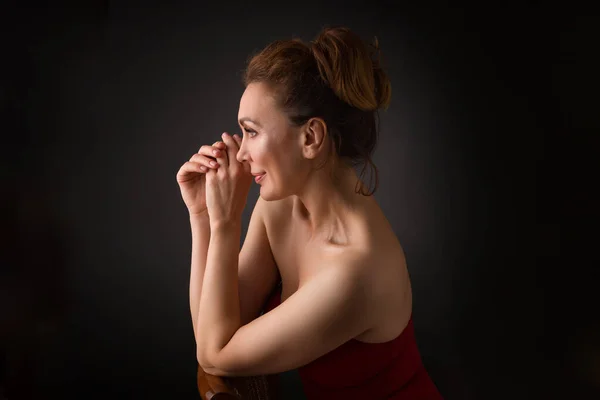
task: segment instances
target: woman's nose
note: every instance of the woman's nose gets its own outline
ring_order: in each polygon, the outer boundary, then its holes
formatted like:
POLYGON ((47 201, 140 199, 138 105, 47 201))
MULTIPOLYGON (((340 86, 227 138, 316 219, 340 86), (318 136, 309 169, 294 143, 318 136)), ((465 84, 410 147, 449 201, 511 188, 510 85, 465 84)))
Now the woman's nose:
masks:
POLYGON ((248 160, 246 158, 246 151, 244 147, 244 142, 242 138, 242 141, 240 145, 240 148, 236 155, 236 159, 241 163, 248 160))

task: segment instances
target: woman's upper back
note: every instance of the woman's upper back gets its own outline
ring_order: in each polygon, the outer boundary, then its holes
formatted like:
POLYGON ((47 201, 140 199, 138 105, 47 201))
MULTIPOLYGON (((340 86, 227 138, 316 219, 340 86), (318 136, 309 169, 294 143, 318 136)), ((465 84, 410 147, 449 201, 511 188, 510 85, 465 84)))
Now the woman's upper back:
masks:
POLYGON ((373 261, 368 267, 370 296, 373 301, 372 312, 378 314, 376 326, 355 339, 371 343, 385 342, 397 337, 407 325, 412 311, 412 293, 403 251, 391 227, 385 218, 374 198, 365 198, 364 207, 361 207, 341 224, 342 228, 333 231, 323 240, 313 238, 301 219, 294 215, 293 196, 281 200, 268 202, 264 220, 272 253, 278 268, 282 283, 281 298, 282 302, 294 293, 301 285, 317 276, 318 272, 328 265, 328 260, 337 258, 350 257, 358 252, 367 255, 373 261))

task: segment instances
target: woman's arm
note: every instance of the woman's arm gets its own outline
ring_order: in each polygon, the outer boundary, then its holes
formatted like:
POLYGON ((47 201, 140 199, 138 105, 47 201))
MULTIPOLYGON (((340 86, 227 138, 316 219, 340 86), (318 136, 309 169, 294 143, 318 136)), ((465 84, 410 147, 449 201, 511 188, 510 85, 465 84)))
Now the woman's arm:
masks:
POLYGON ((198 338, 198 327, 197 320, 203 282, 204 277, 210 238, 211 234, 208 213, 198 215, 194 215, 190 216, 190 220, 192 236, 192 246, 191 265, 189 291, 190 309, 194 333, 194 337, 198 338))
MULTIPOLYGON (((343 258, 335 260, 323 260, 320 271, 301 285, 299 289, 277 307, 238 329, 223 347, 216 352, 213 348, 200 359, 203 370, 211 375, 222 376, 245 376, 270 375, 298 368, 324 355, 373 327, 377 313, 373 312, 375 305, 369 274, 372 270, 372 257, 360 253, 349 248, 343 258)), ((207 294, 207 281, 211 266, 209 264, 202 295, 201 308, 207 294)))
POLYGON ((197 324, 201 327, 207 327, 196 334, 197 356, 201 365, 207 365, 206 360, 211 359, 211 355, 218 353, 228 342, 241 325, 241 317, 239 299, 238 265, 239 255, 239 245, 241 237, 241 221, 233 221, 222 223, 212 226, 207 255, 206 268, 202 285, 201 297, 197 317, 197 324))

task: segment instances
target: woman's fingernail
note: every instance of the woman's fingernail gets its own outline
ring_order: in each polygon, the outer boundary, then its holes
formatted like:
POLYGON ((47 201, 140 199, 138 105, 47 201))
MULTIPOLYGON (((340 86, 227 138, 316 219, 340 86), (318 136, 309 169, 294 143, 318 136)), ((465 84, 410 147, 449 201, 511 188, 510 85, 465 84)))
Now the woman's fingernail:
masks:
POLYGON ((216 166, 218 164, 214 161, 210 161, 210 165, 212 166, 216 166))
POLYGON ((217 156, 219 155, 219 150, 213 150, 213 154, 217 156))
POLYGON ((229 135, 227 133, 223 133, 222 136, 223 138, 227 138, 229 135))

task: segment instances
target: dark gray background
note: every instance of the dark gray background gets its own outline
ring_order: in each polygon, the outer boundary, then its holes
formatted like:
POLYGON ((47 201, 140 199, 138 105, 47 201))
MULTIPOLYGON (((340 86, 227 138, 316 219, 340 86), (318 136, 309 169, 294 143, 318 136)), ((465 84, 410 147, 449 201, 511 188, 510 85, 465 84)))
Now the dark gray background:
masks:
MULTIPOLYGON (((590 341, 598 320, 587 305, 592 301, 591 235, 570 236, 558 229, 562 220, 583 232, 592 225, 592 203, 586 193, 594 143, 575 138, 574 132, 594 126, 593 108, 584 95, 592 90, 589 78, 592 17, 567 17, 564 10, 527 6, 479 9, 433 5, 421 9, 385 2, 303 3, 265 5, 223 3, 209 6, 125 6, 119 2, 94 2, 83 9, 59 5, 43 8, 12 7, 5 14, 2 65, 3 197, 1 303, 0 371, 7 398, 197 398, 195 349, 188 304, 190 240, 189 221, 174 177, 178 169, 202 144, 213 143, 223 131, 235 132, 238 103, 243 90, 240 79, 247 57, 275 39, 298 37, 310 41, 325 24, 345 24, 367 39, 378 36, 393 89, 391 108, 381 114, 381 137, 373 158, 380 171, 380 186, 376 196, 405 249, 414 290, 414 317, 419 347, 433 379, 447 399, 583 398, 593 392, 586 362, 597 352, 597 341, 590 341), (567 265, 554 266, 568 247, 576 244, 567 265)), ((244 216, 244 232, 259 189, 254 184, 244 216)))

